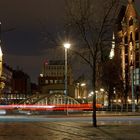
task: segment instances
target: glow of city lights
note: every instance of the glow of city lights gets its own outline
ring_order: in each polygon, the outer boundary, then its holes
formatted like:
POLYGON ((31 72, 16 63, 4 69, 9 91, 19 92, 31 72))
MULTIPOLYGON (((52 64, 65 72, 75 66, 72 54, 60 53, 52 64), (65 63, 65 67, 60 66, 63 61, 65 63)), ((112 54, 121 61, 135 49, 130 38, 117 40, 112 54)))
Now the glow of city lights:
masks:
POLYGON ((40 77, 43 77, 43 74, 40 74, 40 77))
POLYGON ((89 94, 93 95, 95 93, 93 91, 89 94))
POLYGON ((96 93, 98 93, 97 89, 95 92, 96 93))
POLYGON ((104 92, 104 89, 102 88, 99 90, 102 92, 104 92))
POLYGON ((121 99, 118 99, 118 102, 121 103, 121 99))
POLYGON ((86 84, 85 83, 81 83, 81 86, 85 86, 86 84))

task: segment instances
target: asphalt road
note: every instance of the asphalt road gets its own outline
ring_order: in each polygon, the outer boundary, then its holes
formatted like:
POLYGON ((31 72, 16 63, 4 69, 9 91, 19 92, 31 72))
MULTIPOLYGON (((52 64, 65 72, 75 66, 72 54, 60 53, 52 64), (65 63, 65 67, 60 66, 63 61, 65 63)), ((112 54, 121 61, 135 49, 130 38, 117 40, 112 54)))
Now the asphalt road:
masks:
MULTIPOLYGON (((87 122, 92 123, 92 117, 80 116, 74 116, 58 115, 54 116, 56 115, 1 115, 0 118, 0 122, 65 122, 69 121, 76 122, 87 122)), ((99 116, 101 117, 97 117, 97 122, 100 124, 102 122, 105 124, 111 123, 122 124, 120 123, 124 124, 124 123, 129 125, 134 124, 140 124, 140 117, 138 116, 103 116, 105 117, 99 116)))

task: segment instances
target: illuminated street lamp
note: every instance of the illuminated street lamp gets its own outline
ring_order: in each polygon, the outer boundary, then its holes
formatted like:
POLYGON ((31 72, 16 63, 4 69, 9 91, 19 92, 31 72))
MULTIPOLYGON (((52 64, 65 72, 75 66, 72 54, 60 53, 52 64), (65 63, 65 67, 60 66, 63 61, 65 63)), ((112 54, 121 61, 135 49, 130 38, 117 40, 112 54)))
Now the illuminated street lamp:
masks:
MULTIPOLYGON (((67 49, 69 49, 71 45, 70 43, 64 43, 63 45, 65 49, 65 90, 64 93, 66 97, 68 94, 67 83, 67 49)), ((67 105, 67 97, 66 98, 65 104, 66 103, 67 105)), ((67 115, 68 115, 68 111, 66 110, 67 111, 67 115)))

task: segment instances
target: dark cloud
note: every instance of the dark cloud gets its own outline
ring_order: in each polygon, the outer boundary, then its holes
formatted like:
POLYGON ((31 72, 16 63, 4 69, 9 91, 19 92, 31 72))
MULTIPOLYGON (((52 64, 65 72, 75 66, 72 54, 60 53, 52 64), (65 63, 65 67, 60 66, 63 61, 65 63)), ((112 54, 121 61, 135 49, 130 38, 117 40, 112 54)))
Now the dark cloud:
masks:
POLYGON ((64 7, 64 0, 26 0, 11 0, 13 1, 5 0, 0 0, 0 18, 6 25, 10 24, 17 27, 18 26, 23 28, 23 26, 37 27, 35 26, 39 24, 38 23, 39 21, 44 19, 47 20, 48 23, 56 22, 62 18, 63 17, 64 7))

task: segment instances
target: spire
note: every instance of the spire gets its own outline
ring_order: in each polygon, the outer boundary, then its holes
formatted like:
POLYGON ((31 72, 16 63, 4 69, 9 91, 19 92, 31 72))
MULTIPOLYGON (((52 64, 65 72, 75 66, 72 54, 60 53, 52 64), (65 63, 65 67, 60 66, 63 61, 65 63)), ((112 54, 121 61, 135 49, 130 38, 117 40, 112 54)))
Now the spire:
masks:
POLYGON ((115 36, 113 31, 112 42, 112 46, 109 57, 110 59, 114 59, 113 58, 115 54, 114 50, 115 46, 115 36))

